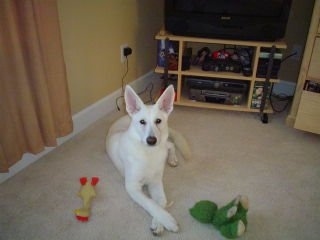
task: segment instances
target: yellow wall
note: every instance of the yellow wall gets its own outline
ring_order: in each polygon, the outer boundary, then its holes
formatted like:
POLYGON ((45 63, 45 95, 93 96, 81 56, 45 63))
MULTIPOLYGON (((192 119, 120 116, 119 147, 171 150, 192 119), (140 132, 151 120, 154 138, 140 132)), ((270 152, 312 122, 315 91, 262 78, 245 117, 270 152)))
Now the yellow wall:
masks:
POLYGON ((133 54, 129 56, 129 72, 125 79, 127 83, 136 79, 153 69, 156 62, 156 43, 154 37, 161 27, 163 18, 163 1, 153 0, 141 0, 137 1, 131 0, 58 0, 58 6, 63 44, 71 101, 71 106, 73 114, 78 112, 121 87, 121 79, 125 71, 126 65, 120 62, 120 45, 127 43, 133 50, 133 54))

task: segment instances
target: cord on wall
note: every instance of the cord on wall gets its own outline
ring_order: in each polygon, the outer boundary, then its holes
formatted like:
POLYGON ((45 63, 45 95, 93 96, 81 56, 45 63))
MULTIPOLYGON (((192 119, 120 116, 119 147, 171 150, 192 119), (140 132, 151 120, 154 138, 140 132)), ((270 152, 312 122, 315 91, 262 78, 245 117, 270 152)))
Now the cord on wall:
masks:
POLYGON ((129 61, 127 56, 125 56, 126 68, 125 72, 122 77, 121 80, 121 96, 117 97, 116 100, 116 106, 118 111, 120 111, 121 110, 118 102, 119 100, 120 99, 124 97, 124 88, 125 84, 124 80, 128 73, 129 69, 129 61))
MULTIPOLYGON (((124 98, 125 77, 127 76, 129 69, 129 60, 127 56, 125 56, 126 68, 125 72, 122 77, 121 79, 121 83, 122 95, 116 98, 116 106, 118 111, 122 110, 121 109, 118 102, 120 100, 118 99, 124 98)), ((148 93, 149 100, 144 103, 154 103, 153 96, 153 94, 152 96, 154 86, 153 83, 151 83, 147 85, 144 90, 138 93, 139 96, 145 93, 148 93)), ((130 47, 130 51, 129 56, 132 52, 131 48, 130 47)), ((124 52, 125 54, 125 51, 124 52)))

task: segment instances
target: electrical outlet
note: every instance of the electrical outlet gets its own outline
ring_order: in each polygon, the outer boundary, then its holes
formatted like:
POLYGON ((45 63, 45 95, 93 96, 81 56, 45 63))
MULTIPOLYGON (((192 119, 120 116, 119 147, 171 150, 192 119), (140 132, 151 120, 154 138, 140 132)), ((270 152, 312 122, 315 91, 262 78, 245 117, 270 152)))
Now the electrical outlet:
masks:
POLYGON ((124 48, 128 47, 128 44, 124 44, 120 45, 120 59, 121 63, 124 63, 126 58, 124 55, 124 48))

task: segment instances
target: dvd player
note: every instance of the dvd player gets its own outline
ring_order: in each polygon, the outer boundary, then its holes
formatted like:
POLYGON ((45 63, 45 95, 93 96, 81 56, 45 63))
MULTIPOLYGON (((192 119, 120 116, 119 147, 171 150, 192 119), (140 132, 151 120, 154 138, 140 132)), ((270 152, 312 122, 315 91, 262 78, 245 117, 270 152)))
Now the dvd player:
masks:
POLYGON ((242 93, 234 93, 218 91, 208 90, 203 90, 190 88, 189 91, 189 97, 191 100, 195 100, 197 101, 215 103, 233 105, 239 105, 242 103, 244 94, 242 93))
POLYGON ((245 81, 233 80, 229 80, 216 78, 212 79, 204 78, 196 77, 198 78, 188 77, 185 78, 187 86, 190 88, 204 90, 210 90, 221 91, 231 93, 246 93, 248 90, 248 83, 245 81))

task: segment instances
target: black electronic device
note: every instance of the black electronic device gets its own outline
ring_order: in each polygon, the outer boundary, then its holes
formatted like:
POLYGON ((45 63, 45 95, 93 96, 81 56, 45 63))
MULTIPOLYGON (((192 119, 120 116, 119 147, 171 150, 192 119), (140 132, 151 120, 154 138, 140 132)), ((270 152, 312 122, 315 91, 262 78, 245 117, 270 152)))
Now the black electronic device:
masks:
POLYGON ((191 89, 208 90, 219 91, 233 93, 247 93, 248 89, 248 84, 246 81, 236 80, 232 80, 228 81, 227 79, 214 78, 208 79, 209 78, 191 77, 186 77, 185 79, 187 87, 191 89))
MULTIPOLYGON (((268 48, 261 48, 261 52, 260 52, 258 64, 257 69, 256 77, 265 78, 267 74, 267 70, 269 62, 270 49, 268 48)), ((273 61, 273 65, 271 69, 271 73, 270 77, 273 78, 278 78, 278 73, 280 69, 282 60, 282 54, 281 52, 278 52, 274 53, 273 61)))
POLYGON ((242 68, 242 66, 240 62, 239 61, 235 61, 231 59, 207 59, 202 65, 202 70, 206 71, 225 72, 229 72, 240 73, 242 68))
POLYGON ((243 102, 244 94, 242 93, 234 93, 219 91, 207 90, 203 90, 190 88, 189 91, 189 98, 192 100, 204 102, 217 103, 221 104, 234 105, 239 105, 243 102))
POLYGON ((274 41, 284 37, 291 6, 292 0, 203 0, 165 0, 165 29, 173 34, 178 35, 199 37, 214 38, 248 40, 263 41, 274 41))
POLYGON ((192 56, 192 48, 188 47, 190 48, 185 48, 182 58, 182 71, 189 70, 190 68, 192 56))
MULTIPOLYGON (((269 62, 267 59, 259 59, 258 64, 257 70, 256 77, 263 78, 265 78, 267 74, 267 70, 269 62)), ((270 77, 275 79, 278 78, 278 73, 280 69, 281 61, 282 60, 274 59, 273 61, 273 65, 271 70, 271 74, 270 77)))

